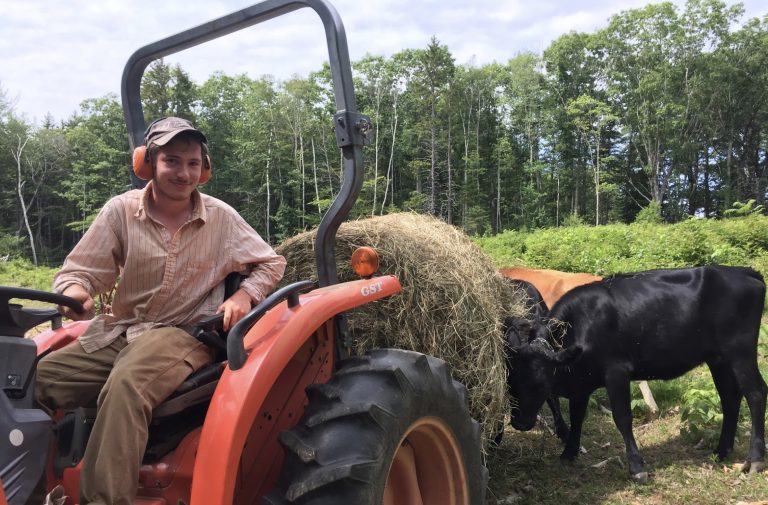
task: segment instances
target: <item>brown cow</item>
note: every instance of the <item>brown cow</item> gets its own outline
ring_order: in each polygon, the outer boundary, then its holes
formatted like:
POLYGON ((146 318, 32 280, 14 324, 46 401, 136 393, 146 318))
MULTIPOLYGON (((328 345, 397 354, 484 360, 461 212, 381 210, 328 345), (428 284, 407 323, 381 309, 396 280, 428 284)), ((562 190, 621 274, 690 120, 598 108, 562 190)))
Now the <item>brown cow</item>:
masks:
POLYGON ((523 267, 500 268, 499 272, 504 276, 511 279, 523 280, 532 284, 540 293, 544 301, 548 308, 553 307, 556 301, 564 294, 575 287, 602 280, 602 277, 586 273, 570 273, 553 270, 541 269, 534 269, 523 267))

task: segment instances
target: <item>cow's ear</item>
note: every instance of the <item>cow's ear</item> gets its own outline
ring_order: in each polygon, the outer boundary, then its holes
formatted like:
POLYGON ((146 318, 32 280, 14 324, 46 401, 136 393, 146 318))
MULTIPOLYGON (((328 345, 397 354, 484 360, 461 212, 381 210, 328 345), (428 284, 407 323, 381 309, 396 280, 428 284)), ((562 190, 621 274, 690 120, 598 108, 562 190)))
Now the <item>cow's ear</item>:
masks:
POLYGON ((531 322, 524 318, 514 317, 507 317, 503 323, 504 335, 504 339, 508 347, 512 349, 516 349, 528 342, 533 329, 531 322))
POLYGON ((559 365, 564 365, 572 363, 578 359, 581 356, 583 349, 580 345, 574 345, 557 352, 552 355, 552 361, 559 365))

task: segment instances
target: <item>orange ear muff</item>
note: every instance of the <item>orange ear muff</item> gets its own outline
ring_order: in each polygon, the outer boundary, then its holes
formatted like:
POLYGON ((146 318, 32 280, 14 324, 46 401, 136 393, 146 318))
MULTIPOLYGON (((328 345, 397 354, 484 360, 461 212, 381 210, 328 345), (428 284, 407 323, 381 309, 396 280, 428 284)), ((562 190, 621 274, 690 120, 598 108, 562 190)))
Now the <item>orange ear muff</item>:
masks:
POLYGON ((209 180, 212 172, 212 166, 210 158, 208 155, 206 155, 201 172, 201 175, 199 180, 199 184, 203 184, 209 180))
POLYGON ((152 169, 151 162, 145 145, 134 148, 132 162, 134 174, 140 179, 147 181, 152 179, 152 169))
MULTIPOLYGON (((139 146, 134 149, 132 163, 134 172, 137 177, 146 181, 151 180, 153 175, 150 157, 149 157, 146 146, 139 146)), ((201 171, 201 175, 199 181, 200 184, 207 182, 210 178, 212 171, 212 167, 210 158, 207 154, 201 171)))

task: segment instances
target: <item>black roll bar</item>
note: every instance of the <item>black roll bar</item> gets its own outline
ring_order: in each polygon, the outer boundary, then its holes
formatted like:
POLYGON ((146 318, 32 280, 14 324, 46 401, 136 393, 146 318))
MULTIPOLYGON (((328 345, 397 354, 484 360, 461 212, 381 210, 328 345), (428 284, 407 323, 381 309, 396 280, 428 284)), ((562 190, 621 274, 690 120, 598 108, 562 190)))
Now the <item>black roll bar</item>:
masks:
MULTIPOLYGON (((152 61, 302 8, 310 7, 319 15, 325 29, 337 113, 334 117, 334 128, 343 159, 343 182, 339 193, 324 216, 319 226, 315 242, 315 254, 318 273, 318 283, 320 287, 338 283, 334 250, 336 232, 356 201, 362 187, 363 177, 362 147, 366 140, 366 134, 370 126, 370 121, 357 113, 347 42, 343 24, 335 8, 325 0, 268 0, 142 47, 132 54, 124 68, 121 85, 122 104, 132 150, 143 143, 145 124, 140 94, 141 79, 146 69, 152 61)), ((145 183, 136 177, 131 170, 132 187, 142 187, 145 183)))

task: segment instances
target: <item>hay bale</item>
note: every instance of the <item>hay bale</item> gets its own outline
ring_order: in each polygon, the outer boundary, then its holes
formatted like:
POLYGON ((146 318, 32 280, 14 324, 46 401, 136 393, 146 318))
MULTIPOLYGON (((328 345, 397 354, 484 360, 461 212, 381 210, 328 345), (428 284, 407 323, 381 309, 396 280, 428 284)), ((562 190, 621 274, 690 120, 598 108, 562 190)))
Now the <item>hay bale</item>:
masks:
MULTIPOLYGON (((345 223, 338 230, 335 250, 339 277, 342 282, 357 279, 350 266, 351 253, 359 246, 372 246, 379 252, 381 263, 379 273, 396 275, 402 284, 402 293, 364 306, 346 313, 355 353, 380 347, 410 349, 441 358, 451 365, 454 378, 468 386, 471 415, 481 423, 484 443, 493 437, 498 422, 507 411, 506 374, 500 325, 504 315, 524 315, 523 294, 497 273, 489 258, 459 230, 436 218, 412 213, 400 213, 345 223)), ((305 279, 317 279, 314 256, 315 230, 287 239, 275 250, 286 257, 288 264, 283 282, 289 283, 305 279)))

